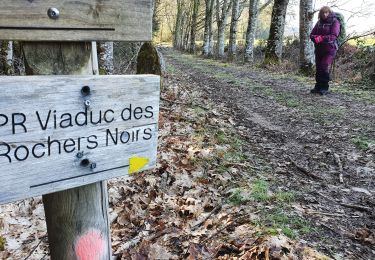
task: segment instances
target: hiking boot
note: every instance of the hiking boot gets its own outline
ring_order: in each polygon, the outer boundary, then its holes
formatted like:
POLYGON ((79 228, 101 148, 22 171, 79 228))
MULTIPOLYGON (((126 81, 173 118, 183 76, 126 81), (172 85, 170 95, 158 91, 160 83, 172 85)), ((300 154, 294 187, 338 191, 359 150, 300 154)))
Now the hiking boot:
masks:
POLYGON ((310 90, 310 93, 315 94, 321 93, 320 92, 321 88, 321 84, 320 83, 316 83, 313 89, 310 90))

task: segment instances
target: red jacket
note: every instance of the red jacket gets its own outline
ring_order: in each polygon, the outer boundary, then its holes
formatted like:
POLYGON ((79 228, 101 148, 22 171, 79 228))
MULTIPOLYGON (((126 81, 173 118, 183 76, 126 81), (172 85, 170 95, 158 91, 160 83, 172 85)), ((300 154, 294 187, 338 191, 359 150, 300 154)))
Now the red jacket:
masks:
POLYGON ((310 39, 315 43, 315 50, 316 54, 320 54, 322 55, 329 54, 334 55, 337 49, 337 45, 336 40, 339 35, 340 31, 340 23, 333 12, 325 20, 321 19, 317 22, 312 31, 310 35, 310 39), (319 35, 323 37, 323 42, 316 44, 315 41, 315 37, 319 35))

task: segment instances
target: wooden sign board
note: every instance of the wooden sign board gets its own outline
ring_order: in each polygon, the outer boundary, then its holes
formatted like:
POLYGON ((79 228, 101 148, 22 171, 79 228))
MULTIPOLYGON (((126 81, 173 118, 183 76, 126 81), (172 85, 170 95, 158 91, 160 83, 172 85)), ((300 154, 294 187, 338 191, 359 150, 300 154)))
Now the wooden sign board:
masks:
POLYGON ((36 41, 89 41, 93 40, 104 41, 150 41, 152 36, 152 11, 153 9, 152 0, 79 0, 75 1, 67 0, 0 0, 0 39, 7 40, 36 41))
POLYGON ((0 159, 0 204, 30 197, 60 191, 119 176, 128 175, 138 171, 154 167, 156 163, 158 114, 159 110, 160 77, 152 75, 140 76, 38 76, 16 77, 0 77, 0 159))

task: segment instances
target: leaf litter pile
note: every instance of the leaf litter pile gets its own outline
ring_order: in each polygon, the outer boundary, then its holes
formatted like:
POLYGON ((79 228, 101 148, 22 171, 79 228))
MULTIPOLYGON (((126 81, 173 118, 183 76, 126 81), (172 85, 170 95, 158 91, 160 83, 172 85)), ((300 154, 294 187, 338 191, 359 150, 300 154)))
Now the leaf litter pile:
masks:
MULTIPOLYGON (((331 251, 330 245, 335 244, 334 236, 340 239, 340 233, 323 223, 343 214, 335 213, 323 215, 324 220, 318 225, 315 219, 306 217, 320 212, 306 208, 296 192, 288 186, 279 184, 275 173, 284 176, 283 164, 272 165, 265 153, 258 150, 267 148, 257 146, 249 140, 248 128, 238 125, 229 104, 214 102, 201 90, 207 87, 203 81, 199 83, 171 65, 168 65, 168 72, 163 76, 159 128, 158 165, 154 170, 140 173, 130 178, 120 178, 109 181, 110 211, 113 253, 119 259, 328 259, 332 258, 343 259, 343 252, 331 251), (201 84, 199 89, 195 86, 201 84)), ((39 197, 1 206, 1 219, 0 256, 4 259, 48 259, 48 244, 42 203, 39 197)), ((352 235, 352 239, 370 247, 374 247, 374 233, 372 229, 362 228, 352 235)), ((297 162, 287 162, 302 171, 309 172, 297 162)))

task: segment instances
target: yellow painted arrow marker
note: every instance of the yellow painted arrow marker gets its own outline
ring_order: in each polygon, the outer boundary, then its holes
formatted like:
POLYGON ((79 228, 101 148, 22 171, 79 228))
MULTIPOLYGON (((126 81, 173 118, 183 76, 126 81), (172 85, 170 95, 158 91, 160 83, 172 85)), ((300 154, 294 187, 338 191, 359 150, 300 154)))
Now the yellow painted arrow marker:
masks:
POLYGON ((140 157, 134 156, 129 159, 129 174, 131 174, 137 172, 143 168, 149 163, 149 159, 144 157, 140 157))

